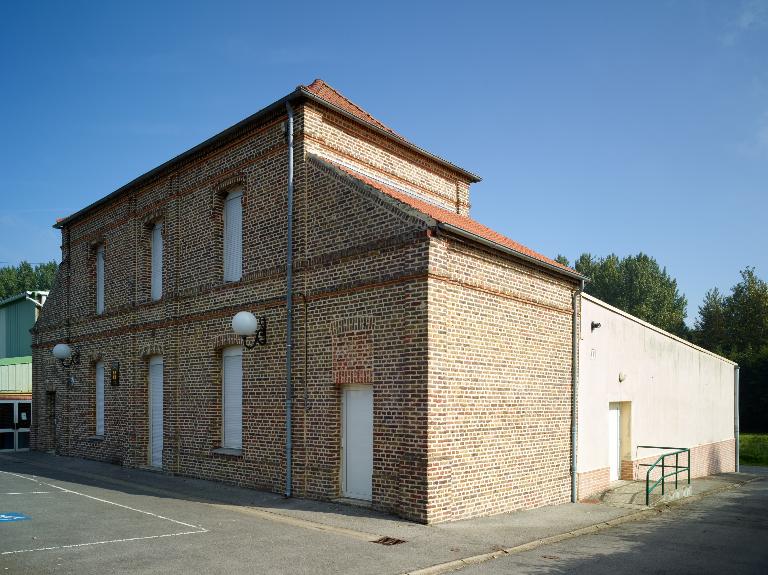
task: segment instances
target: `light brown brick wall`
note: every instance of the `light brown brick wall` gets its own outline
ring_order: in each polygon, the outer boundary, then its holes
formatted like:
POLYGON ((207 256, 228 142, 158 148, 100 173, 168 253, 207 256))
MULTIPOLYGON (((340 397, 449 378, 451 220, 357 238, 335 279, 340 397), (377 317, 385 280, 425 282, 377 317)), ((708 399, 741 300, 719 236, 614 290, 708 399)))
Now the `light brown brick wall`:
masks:
MULTIPOLYGON (((300 106, 296 109, 295 220, 294 444, 293 491, 298 495, 332 499, 340 494, 341 382, 351 380, 372 383, 374 398, 373 506, 425 523, 452 520, 567 501, 569 495, 571 328, 571 282, 503 256, 434 234, 423 221, 398 209, 397 203, 304 156, 309 150, 395 181, 434 202, 464 214, 468 211, 468 182, 447 169, 336 115, 300 106), (351 363, 339 360, 352 349, 361 356, 351 363)), ((286 174, 285 114, 279 112, 216 147, 100 206, 63 230, 63 263, 35 334, 33 447, 140 467, 148 464, 147 361, 152 354, 164 355, 164 470, 282 492, 285 473, 284 457, 286 174), (238 343, 228 324, 233 313, 245 309, 268 318, 268 345, 244 353, 244 440, 242 457, 213 453, 221 441, 221 348, 238 343), (221 265, 222 197, 233 186, 243 186, 244 233, 243 280, 224 285, 221 265), (94 440, 95 418, 94 361, 120 361, 121 385, 105 387, 105 438, 94 440), (164 298, 158 302, 149 301, 149 225, 158 219, 164 222, 164 298), (65 371, 50 358, 52 344, 67 340, 82 353, 82 364, 72 370, 77 382, 71 389, 64 384, 65 371), (95 244, 106 245, 106 313, 95 316, 95 244)))
MULTIPOLYGON (((735 471, 735 438, 718 442, 690 447, 691 478, 696 478, 721 473, 735 471)), ((622 462, 622 478, 644 480, 648 469, 647 467, 641 467, 640 464, 653 464, 659 455, 655 455, 622 462), (626 465, 628 469, 624 470, 626 465)), ((660 477, 660 468, 656 468, 652 472, 651 476, 654 480, 660 477)), ((686 465, 685 455, 679 455, 679 465, 686 465)), ((668 464, 674 465, 674 457, 669 457, 664 461, 668 464)))
MULTIPOLYGON (((141 467, 148 464, 147 360, 152 353, 164 357, 164 470, 282 492, 284 479, 286 174, 287 170, 283 117, 276 116, 172 172, 105 204, 63 230, 63 262, 53 292, 36 328, 33 447, 62 453, 141 467), (229 326, 231 316, 243 308, 268 318, 268 345, 244 353, 244 446, 240 458, 212 453, 221 442, 221 348, 238 343, 229 326), (232 185, 243 185, 244 233, 243 280, 224 285, 221 263, 221 198, 232 185), (164 222, 164 298, 158 302, 149 301, 149 223, 160 219, 164 222), (105 387, 105 438, 95 440, 95 360, 120 361, 121 385, 105 387), (52 344, 69 339, 82 356, 81 366, 71 369, 77 383, 70 389, 63 382, 67 373, 50 358, 52 344), (93 245, 103 241, 106 253, 106 313, 95 315, 95 262, 93 245), (55 390, 55 414, 51 414, 50 392, 55 390)), ((294 386, 296 390, 294 421, 294 489, 296 494, 329 499, 340 495, 340 387, 334 383, 333 352, 348 339, 363 336, 369 344, 374 400, 374 445, 373 506, 425 521, 426 377, 426 321, 428 237, 423 223, 381 202, 376 196, 305 162, 301 137, 296 141, 295 280, 294 386)), ((301 133, 303 108, 297 109, 297 134, 301 133)))
POLYGON ((402 188, 427 201, 451 211, 465 215, 469 214, 469 182, 465 177, 437 163, 406 148, 390 138, 386 138, 333 112, 315 105, 307 105, 303 137, 307 151, 349 165, 375 179, 384 179, 395 187, 402 188))
MULTIPOLYGON (((720 442, 690 447, 691 478, 704 477, 715 474, 735 471, 735 440, 731 439, 720 442)), ((609 468, 584 472, 578 474, 578 497, 580 501, 610 488, 609 468)), ((653 464, 659 455, 655 455, 631 460, 622 460, 620 476, 622 480, 645 480, 648 469, 640 464, 653 464)), ((657 467, 651 473, 651 479, 655 481, 661 476, 661 468, 657 467)), ((679 455, 679 465, 686 465, 687 461, 685 455, 679 455)), ((674 457, 667 457, 666 463, 674 465, 674 457)), ((687 474, 680 475, 679 480, 683 481, 687 479, 687 474)), ((674 484, 674 476, 667 479, 674 484)))
POLYGON ((430 254, 429 309, 429 520, 435 522, 480 516, 569 501, 570 491, 570 453, 572 289, 570 282, 447 237, 433 238, 430 254))
POLYGON ((599 494, 607 489, 610 483, 610 468, 603 468, 577 474, 577 478, 578 500, 582 501, 590 499, 599 494))

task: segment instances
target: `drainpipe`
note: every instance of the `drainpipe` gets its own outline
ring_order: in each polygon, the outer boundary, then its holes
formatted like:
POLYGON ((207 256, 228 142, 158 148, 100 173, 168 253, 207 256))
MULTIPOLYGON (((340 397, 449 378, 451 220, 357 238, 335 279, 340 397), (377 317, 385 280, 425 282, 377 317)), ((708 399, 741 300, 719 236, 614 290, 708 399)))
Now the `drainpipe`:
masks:
POLYGON ((578 312, 580 300, 580 296, 584 288, 584 280, 581 279, 578 290, 574 291, 572 302, 573 309, 572 322, 572 394, 571 417, 571 502, 575 504, 578 500, 577 485, 577 474, 578 424, 577 420, 578 414, 577 403, 578 399, 579 339, 579 323, 580 315, 578 312))
POLYGON ((287 199, 287 256, 286 271, 287 275, 286 286, 286 422, 286 440, 285 449, 286 471, 285 497, 290 497, 292 492, 292 402, 293 398, 292 379, 292 340, 293 306, 292 294, 293 286, 293 195, 294 188, 293 176, 293 123, 294 119, 292 106, 286 101, 288 120, 287 136, 288 140, 288 176, 287 199))
POLYGON ((734 423, 735 445, 735 471, 740 472, 740 458, 739 454, 740 448, 739 423, 739 389, 740 369, 739 365, 734 365, 734 423))

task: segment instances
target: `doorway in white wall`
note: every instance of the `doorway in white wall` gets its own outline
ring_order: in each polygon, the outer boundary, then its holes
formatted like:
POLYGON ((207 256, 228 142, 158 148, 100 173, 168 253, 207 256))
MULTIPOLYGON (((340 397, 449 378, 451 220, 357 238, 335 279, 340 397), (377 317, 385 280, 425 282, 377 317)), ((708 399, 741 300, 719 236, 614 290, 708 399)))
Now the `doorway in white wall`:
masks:
POLYGON ((619 403, 610 403, 608 413, 608 451, 610 474, 610 481, 614 481, 618 480, 620 476, 621 454, 621 412, 619 403))
POLYGON ((163 441, 163 360, 162 356, 152 356, 149 361, 150 415, 150 465, 158 468, 162 468, 163 441))
POLYGON ((373 394, 371 385, 350 385, 343 388, 342 411, 342 493, 344 497, 370 501, 372 494, 373 446, 373 394))

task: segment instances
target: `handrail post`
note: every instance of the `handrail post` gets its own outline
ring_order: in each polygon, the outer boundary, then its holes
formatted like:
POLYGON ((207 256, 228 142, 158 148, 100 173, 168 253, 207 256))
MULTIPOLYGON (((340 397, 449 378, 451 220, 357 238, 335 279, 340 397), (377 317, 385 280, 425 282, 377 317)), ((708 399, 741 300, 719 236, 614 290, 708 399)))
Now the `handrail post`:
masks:
POLYGON ((679 463, 679 452, 675 452, 675 460, 676 458, 675 465, 675 490, 679 489, 678 488, 679 463))
POLYGON ((646 506, 649 506, 649 502, 650 488, 649 490, 650 475, 653 468, 654 467, 649 467, 649 468, 646 474, 646 506))
POLYGON ((688 462, 687 467, 687 482, 689 486, 690 484, 691 463, 690 458, 690 449, 687 449, 687 458, 688 462))
POLYGON ((666 455, 662 456, 661 467, 662 479, 661 477, 662 485, 662 497, 665 493, 665 461, 666 455))

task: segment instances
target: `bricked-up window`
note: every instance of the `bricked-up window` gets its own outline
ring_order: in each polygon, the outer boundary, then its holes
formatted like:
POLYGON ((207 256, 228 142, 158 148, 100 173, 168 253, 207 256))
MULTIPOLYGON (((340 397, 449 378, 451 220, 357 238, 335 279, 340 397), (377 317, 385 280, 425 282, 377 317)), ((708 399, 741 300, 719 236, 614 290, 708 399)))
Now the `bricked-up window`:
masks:
POLYGON ((104 287, 105 283, 105 255, 104 244, 99 244, 96 248, 96 313, 100 314, 104 313, 105 307, 104 287))
POLYGON ((227 194, 224 204, 224 251, 224 282, 239 281, 242 275, 242 189, 237 189, 227 194))
POLYGON ((103 361, 100 361, 95 364, 95 435, 104 435, 104 377, 105 379, 104 365, 103 361))
POLYGON ((223 415, 222 448, 242 449, 242 346, 233 346, 224 349, 222 353, 222 395, 223 415))
POLYGON ((151 297, 154 301, 161 299, 163 290, 162 278, 163 264, 163 247, 162 222, 157 222, 152 226, 151 239, 151 297))

